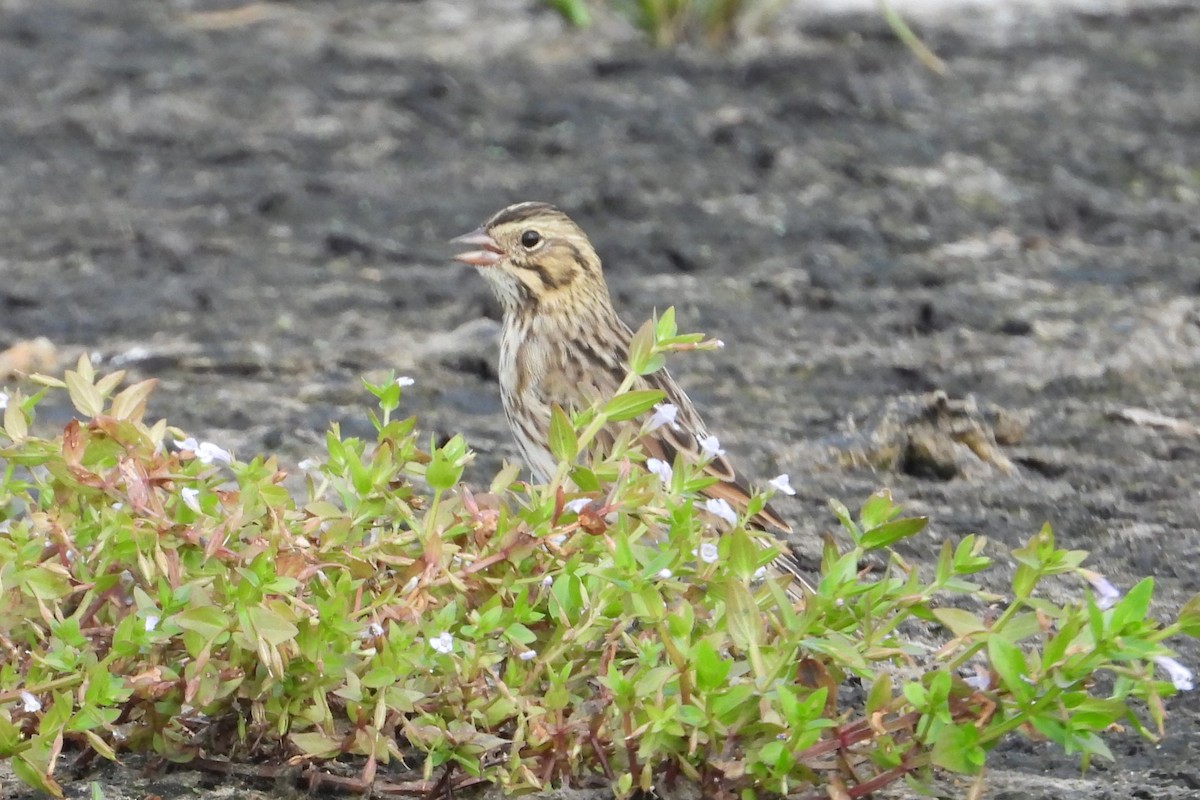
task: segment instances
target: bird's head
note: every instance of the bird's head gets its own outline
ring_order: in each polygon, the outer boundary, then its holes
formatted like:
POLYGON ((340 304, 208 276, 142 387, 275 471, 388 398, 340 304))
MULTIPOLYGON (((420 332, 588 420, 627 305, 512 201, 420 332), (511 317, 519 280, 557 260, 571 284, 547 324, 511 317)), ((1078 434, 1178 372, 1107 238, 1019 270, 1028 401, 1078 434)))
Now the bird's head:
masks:
POLYGON ((568 217, 554 206, 538 202, 522 202, 508 207, 496 213, 479 228, 450 241, 475 248, 455 256, 457 260, 475 266, 491 284, 506 313, 541 310, 569 309, 582 303, 608 302, 608 296, 601 270, 600 260, 584 232, 568 217))

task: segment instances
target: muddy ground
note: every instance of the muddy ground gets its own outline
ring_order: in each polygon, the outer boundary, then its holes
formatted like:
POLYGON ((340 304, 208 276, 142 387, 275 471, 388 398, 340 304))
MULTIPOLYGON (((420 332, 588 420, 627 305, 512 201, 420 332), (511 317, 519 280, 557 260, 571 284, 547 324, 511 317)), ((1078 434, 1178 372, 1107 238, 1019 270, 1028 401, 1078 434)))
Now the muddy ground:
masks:
MULTIPOLYGON (((1148 409, 1183 422, 1200 423, 1200 14, 1194 4, 1153 4, 1122 13, 950 13, 921 27, 950 70, 944 78, 923 69, 872 17, 782 16, 772 33, 727 52, 653 53, 616 22, 579 34, 524 3, 427 0, 222 7, 156 0, 0 0, 0 347, 47 336, 62 361, 83 351, 161 382, 151 410, 192 433, 249 454, 275 451, 288 464, 315 453, 329 420, 366 433, 361 376, 395 368, 417 380, 405 402, 435 435, 464 431, 480 454, 470 476, 480 482, 514 450, 503 424, 494 367, 497 307, 471 269, 448 262, 446 241, 511 201, 540 198, 563 206, 591 233, 605 260, 616 302, 631 323, 673 304, 683 325, 725 339, 724 351, 679 358, 672 368, 752 475, 791 473, 800 495, 780 507, 795 524, 802 553, 832 524, 826 497, 857 503, 881 484, 933 524, 904 554, 928 562, 943 538, 976 531, 994 539, 997 557, 1049 520, 1064 544, 1094 552, 1094 565, 1123 587, 1148 573, 1159 578, 1156 613, 1166 617, 1200 587, 1200 440, 1193 429, 1131 423, 1122 409, 1148 409), (822 456, 870 426, 887 401, 933 389, 998 405, 1029 421, 1022 439, 999 447, 1014 469, 979 462, 954 473, 841 466, 822 456)), ((1200 796, 1200 692, 1169 702, 1171 737, 1159 747, 1117 734, 1109 740, 1119 760, 1079 776, 1076 764, 1045 745, 1015 741, 995 755, 991 798, 1180 798, 1200 796)), ((249 796, 251 789, 184 772, 156 778, 108 767, 100 775, 109 797, 184 794, 197 784, 214 796, 249 796)), ((1181 660, 1200 667, 1200 646, 1181 641, 1181 660)), ((0 777, 0 798, 24 797, 10 778, 0 777)))

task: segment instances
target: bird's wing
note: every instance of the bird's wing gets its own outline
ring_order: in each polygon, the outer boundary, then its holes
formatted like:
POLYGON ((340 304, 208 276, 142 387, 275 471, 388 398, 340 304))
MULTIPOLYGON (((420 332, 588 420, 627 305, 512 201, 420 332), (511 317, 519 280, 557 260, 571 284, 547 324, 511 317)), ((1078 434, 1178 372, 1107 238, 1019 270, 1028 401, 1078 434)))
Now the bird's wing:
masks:
MULTIPOLYGON (((704 461, 705 457, 699 444, 706 430, 702 420, 689 399, 666 371, 662 370, 647 377, 648 386, 662 390, 666 395, 666 400, 678 408, 677 424, 662 426, 644 435, 640 440, 645 454, 671 464, 679 454, 692 463, 704 461)), ((710 458, 703 467, 704 473, 717 479, 716 483, 700 492, 707 497, 724 500, 738 512, 745 510, 752 493, 747 482, 736 470, 731 462, 723 453, 710 458)), ((784 534, 791 533, 792 529, 769 504, 749 520, 750 525, 760 529, 784 534)))

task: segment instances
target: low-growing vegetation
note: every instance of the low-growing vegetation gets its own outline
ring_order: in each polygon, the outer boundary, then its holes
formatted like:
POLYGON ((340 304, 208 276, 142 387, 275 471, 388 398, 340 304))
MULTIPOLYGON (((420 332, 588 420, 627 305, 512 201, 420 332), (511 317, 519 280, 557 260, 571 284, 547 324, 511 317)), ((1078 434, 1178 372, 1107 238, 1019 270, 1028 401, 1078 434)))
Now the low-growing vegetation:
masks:
MULTIPOLYGON (((938 769, 983 782, 988 752, 1010 735, 1047 739, 1084 761, 1112 757, 1101 734, 1123 726, 1155 740, 1164 734, 1163 700, 1191 679, 1171 657, 1170 637, 1200 634, 1200 597, 1168 625, 1153 620, 1149 577, 1122 597, 1082 566, 1086 553, 1058 549, 1048 526, 1011 554, 1017 565, 1005 597, 986 593, 972 576, 992 568, 989 543, 974 535, 944 545, 933 569, 919 570, 889 549, 922 529, 925 520, 904 516, 885 491, 871 496, 855 514, 833 503, 841 531, 828 539, 813 591, 796 604, 765 570, 774 552, 741 524, 720 536, 694 499, 708 478, 684 461, 653 474, 640 468, 637 447, 622 447, 599 463, 573 463, 605 420, 648 418, 658 395, 629 391, 573 419, 558 414, 551 439, 563 466, 548 486, 525 485, 509 467, 482 490, 460 483, 472 454, 462 437, 423 447, 413 418, 398 417, 405 379, 366 386, 377 402, 374 442, 328 433, 325 454, 304 463, 304 490, 295 497, 274 457, 239 460, 219 446, 143 419, 152 381, 119 390, 122 374, 97 376, 85 358, 61 380, 43 376, 38 394, 8 396, 0 452, 0 753, 25 784, 62 797, 56 770, 68 753, 76 765, 134 750, 208 768, 247 763, 261 776, 293 770, 310 784, 380 793, 444 793, 485 781, 515 792, 600 781, 624 798, 651 785, 689 780, 714 797, 782 795, 858 798, 901 779, 919 787, 938 769), (66 390, 81 418, 51 438, 35 435, 37 407, 46 392, 66 390), (1077 583, 1078 602, 1052 603, 1038 591, 1047 580, 1077 583)), ((637 334, 630 374, 657 370, 667 351, 705 347, 699 336, 676 334, 670 313, 637 334)))
MULTIPOLYGON (((775 19, 787 0, 604 0, 600 3, 589 0, 542 0, 574 27, 586 27, 592 23, 591 6, 601 8, 627 21, 644 34, 657 47, 670 47, 684 41, 700 40, 710 45, 722 45, 743 34, 765 31, 775 19)), ((893 33, 925 67, 939 74, 946 72, 945 64, 913 31, 901 16, 884 0, 879 0, 879 13, 893 33)))

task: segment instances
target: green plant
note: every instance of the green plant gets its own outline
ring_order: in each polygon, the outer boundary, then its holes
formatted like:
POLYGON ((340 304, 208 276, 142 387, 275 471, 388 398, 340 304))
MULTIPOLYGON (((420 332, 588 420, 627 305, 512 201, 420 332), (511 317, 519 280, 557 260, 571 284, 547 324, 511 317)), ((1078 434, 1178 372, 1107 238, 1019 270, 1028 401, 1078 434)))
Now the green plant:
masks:
MULTIPOLYGON (((606 417, 637 418, 659 399, 650 393, 627 393, 554 426, 560 473, 546 486, 522 485, 508 467, 482 492, 460 484, 472 455, 462 437, 421 448, 414 418, 396 418, 405 380, 366 385, 378 402, 373 443, 328 432, 325 454, 308 468, 303 496, 293 498, 273 457, 239 461, 222 449, 143 419, 152 381, 117 390, 123 375, 97 376, 85 359, 61 380, 41 376, 42 391, 6 403, 0 464, 0 751, 23 783, 62 797, 54 774, 64 746, 113 758, 120 749, 149 751, 176 762, 252 761, 261 776, 302 764, 309 781, 364 791, 381 780, 380 767, 401 759, 422 773, 407 786, 428 790, 488 781, 517 792, 600 775, 622 798, 658 779, 696 781, 712 794, 805 792, 827 782, 847 797, 862 797, 899 779, 920 784, 935 767, 981 779, 988 750, 1013 733, 1049 739, 1084 760, 1112 757, 1099 734, 1122 723, 1153 739, 1163 734, 1162 699, 1176 687, 1153 676, 1171 636, 1200 634, 1200 598, 1187 603, 1177 622, 1161 626, 1149 616, 1150 578, 1105 610, 1091 597, 1060 606, 1037 595, 1042 582, 1078 576, 1103 584, 1081 568, 1083 552, 1058 550, 1047 526, 1018 551, 1009 600, 985 593, 970 577, 992 566, 979 536, 945 544, 932 574, 924 575, 889 549, 922 529, 925 520, 905 517, 884 491, 867 499, 856 515, 834 503, 847 545, 826 544, 817 590, 797 608, 762 570, 772 557, 743 526, 719 536, 694 500, 705 479, 693 465, 677 460, 667 480, 636 467, 642 456, 627 442, 598 464, 572 463, 606 417), (33 435, 39 400, 64 388, 83 418, 50 439, 33 435), (361 766, 356 780, 335 779, 322 765, 349 755, 361 766), (888 562, 881 574, 860 571, 857 565, 872 551, 888 562)), ((630 373, 658 370, 666 352, 710 346, 697 335, 679 335, 670 313, 639 331, 630 373)))
MULTIPOLYGON (((710 44, 724 43, 733 38, 741 31, 754 30, 761 27, 779 12, 784 0, 605 0, 605 5, 639 29, 658 47, 668 47, 699 35, 710 44)), ((922 64, 935 73, 944 74, 946 65, 912 30, 898 13, 884 0, 879 0, 879 11, 891 30, 922 64)), ((586 27, 592 23, 588 0, 544 0, 545 4, 575 27, 586 27)))

